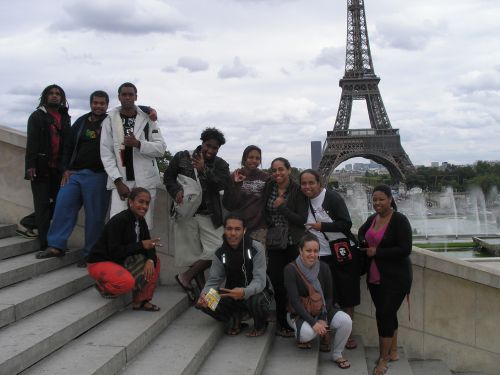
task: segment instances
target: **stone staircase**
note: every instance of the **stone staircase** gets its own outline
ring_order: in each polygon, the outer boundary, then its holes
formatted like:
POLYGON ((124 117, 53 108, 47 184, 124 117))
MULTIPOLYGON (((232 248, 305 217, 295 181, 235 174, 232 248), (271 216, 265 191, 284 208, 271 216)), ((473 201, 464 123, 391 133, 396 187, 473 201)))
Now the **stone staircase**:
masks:
MULTIPOLYGON (((234 337, 224 336, 221 324, 188 305, 187 297, 178 287, 160 286, 153 301, 162 307, 159 313, 133 311, 130 307, 130 295, 111 300, 103 299, 94 289, 85 269, 77 268, 74 264, 82 255, 80 250, 69 251, 65 257, 36 260, 33 253, 38 247, 37 241, 15 237, 16 225, 0 225, 0 375, 67 374, 77 375, 84 374, 146 374, 237 374, 288 375, 292 374, 343 375, 371 375, 377 353, 376 348, 364 347, 361 337, 357 337, 359 348, 345 353, 353 366, 347 370, 341 370, 331 360, 330 353, 320 353, 317 341, 311 350, 296 349, 293 340, 274 336, 274 324, 262 338, 247 338, 244 334, 234 337)), ((389 375, 451 375, 442 361, 408 361, 401 349, 401 360, 390 364, 389 375)))

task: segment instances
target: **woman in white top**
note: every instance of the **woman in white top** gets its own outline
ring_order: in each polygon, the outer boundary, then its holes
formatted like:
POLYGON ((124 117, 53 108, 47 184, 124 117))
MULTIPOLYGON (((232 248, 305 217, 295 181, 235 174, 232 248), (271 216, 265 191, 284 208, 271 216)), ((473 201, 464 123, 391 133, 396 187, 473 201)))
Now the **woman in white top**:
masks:
MULTIPOLYGON (((308 218, 306 224, 306 228, 317 237, 320 244, 320 259, 330 266, 334 283, 334 292, 333 301, 338 303, 341 307, 352 319, 354 315, 354 307, 360 303, 360 275, 359 250, 355 245, 355 240, 350 231, 352 224, 348 210, 342 197, 337 192, 321 187, 319 174, 315 170, 307 169, 300 174, 301 191, 309 198, 308 218), (337 250, 331 248, 331 243, 330 242, 338 239, 337 250), (346 242, 351 245, 349 249, 341 245, 346 242)), ((347 350, 357 348, 357 344, 351 335, 346 345, 347 350)))

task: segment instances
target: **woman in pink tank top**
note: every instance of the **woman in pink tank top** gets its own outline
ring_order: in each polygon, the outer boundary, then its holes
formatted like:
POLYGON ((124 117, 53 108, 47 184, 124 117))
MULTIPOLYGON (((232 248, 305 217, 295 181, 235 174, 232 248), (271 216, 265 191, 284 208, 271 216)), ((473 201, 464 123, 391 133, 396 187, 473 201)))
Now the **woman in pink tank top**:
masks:
POLYGON ((372 195, 372 203, 375 211, 359 229, 358 236, 360 243, 365 244, 367 259, 367 283, 376 311, 376 318, 380 344, 378 361, 373 373, 377 375, 383 375, 387 371, 389 362, 398 360, 397 343, 397 333, 398 327, 397 312, 405 297, 410 291, 412 279, 412 270, 409 256, 412 248, 412 232, 410 224, 407 218, 397 210, 390 187, 383 184, 374 188, 372 195))

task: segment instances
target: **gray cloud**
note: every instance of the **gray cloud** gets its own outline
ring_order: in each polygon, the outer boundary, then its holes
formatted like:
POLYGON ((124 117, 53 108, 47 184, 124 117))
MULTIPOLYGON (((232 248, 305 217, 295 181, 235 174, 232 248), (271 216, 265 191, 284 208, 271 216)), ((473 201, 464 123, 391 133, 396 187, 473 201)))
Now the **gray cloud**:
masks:
POLYGON ((177 66, 180 68, 184 68, 191 72, 195 72, 204 71, 208 70, 209 64, 205 60, 195 57, 183 56, 178 59, 177 66))
POLYGON ((177 67, 173 66, 172 66, 168 65, 170 66, 166 66, 161 70, 164 72, 169 73, 173 73, 177 72, 177 67))
POLYGON ((247 76, 250 77, 255 77, 256 75, 255 69, 248 67, 243 64, 238 56, 236 56, 233 61, 233 64, 229 66, 225 65, 220 69, 217 76, 221 79, 238 78, 242 78, 247 76))
POLYGON ((434 38, 439 37, 445 33, 447 28, 446 24, 442 23, 436 23, 426 20, 419 24, 415 24, 405 23, 398 20, 396 21, 391 21, 379 22, 373 35, 374 42, 382 46, 398 49, 415 51, 424 49, 434 38))
POLYGON ((337 69, 344 67, 345 53, 345 47, 324 47, 314 61, 315 66, 329 65, 337 69))
POLYGON ((50 29, 71 31, 82 30, 92 30, 120 34, 176 33, 176 32, 187 28, 186 22, 176 9, 158 0, 146 0, 142 1, 134 0, 128 0, 125 7, 123 2, 119 0, 108 0, 104 2, 97 0, 79 0, 63 6, 66 13, 66 17, 52 24, 50 29))
POLYGON ((466 95, 484 92, 495 92, 500 93, 500 68, 483 71, 473 71, 463 75, 458 78, 457 82, 452 91, 457 95, 466 95))

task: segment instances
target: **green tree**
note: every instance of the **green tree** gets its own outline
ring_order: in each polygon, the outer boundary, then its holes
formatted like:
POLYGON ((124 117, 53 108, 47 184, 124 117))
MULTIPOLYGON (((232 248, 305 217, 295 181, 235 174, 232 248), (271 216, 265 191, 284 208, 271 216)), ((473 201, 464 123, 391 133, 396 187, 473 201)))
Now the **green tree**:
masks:
POLYGON ((160 172, 165 172, 169 164, 169 163, 173 156, 169 150, 166 150, 163 156, 164 157, 156 158, 158 166, 160 172))

